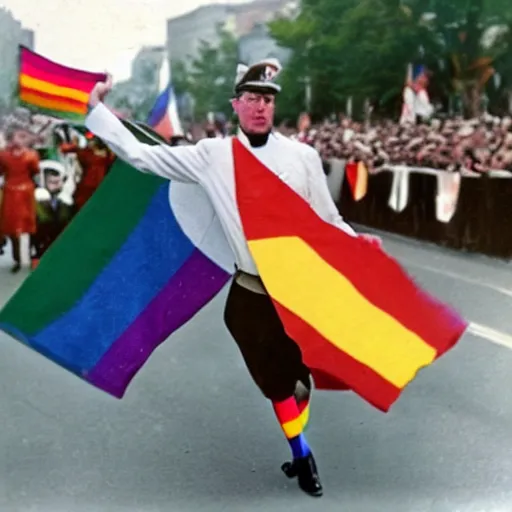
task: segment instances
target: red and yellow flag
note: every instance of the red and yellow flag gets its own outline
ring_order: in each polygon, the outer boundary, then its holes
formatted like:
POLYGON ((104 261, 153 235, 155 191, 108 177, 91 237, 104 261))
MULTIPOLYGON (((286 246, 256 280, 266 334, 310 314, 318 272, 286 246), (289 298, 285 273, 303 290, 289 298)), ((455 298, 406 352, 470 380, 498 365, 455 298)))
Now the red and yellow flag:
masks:
POLYGON ((261 163, 241 142, 235 139, 233 145, 238 205, 248 244, 261 276, 282 320, 287 333, 301 348, 305 362, 311 369, 317 389, 341 389, 348 387, 379 409, 387 411, 418 372, 456 344, 467 328, 467 323, 455 312, 420 289, 394 259, 365 240, 351 236, 322 220, 304 200, 261 163))
POLYGON ((362 162, 351 162, 346 164, 345 168, 345 172, 354 200, 358 201, 364 198, 366 195, 368 187, 368 171, 366 165, 362 162))

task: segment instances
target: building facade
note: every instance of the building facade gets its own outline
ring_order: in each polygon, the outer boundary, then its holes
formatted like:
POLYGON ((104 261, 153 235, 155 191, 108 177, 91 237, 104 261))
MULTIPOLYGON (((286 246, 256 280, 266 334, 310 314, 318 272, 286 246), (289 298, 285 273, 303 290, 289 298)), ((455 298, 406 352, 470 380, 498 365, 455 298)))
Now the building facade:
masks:
POLYGON ((229 13, 230 5, 207 5, 180 17, 168 20, 167 25, 167 48, 171 61, 181 61, 188 65, 192 62, 197 55, 202 40, 210 44, 214 45, 218 42, 217 35, 217 26, 225 26, 229 13))
POLYGON ((182 16, 168 20, 167 25, 167 48, 171 61, 181 61, 189 66, 197 56, 200 42, 204 41, 215 47, 218 42, 218 26, 232 33, 240 42, 240 53, 241 57, 257 55, 264 53, 264 58, 270 53, 285 59, 289 53, 278 48, 265 27, 267 23, 279 15, 286 16, 292 16, 298 11, 299 3, 295 0, 254 0, 248 3, 235 5, 225 4, 216 4, 204 6, 182 16), (256 50, 256 44, 261 44, 263 49, 259 54, 256 50))
POLYGON ((0 105, 10 104, 14 97, 18 80, 19 60, 18 46, 21 44, 33 50, 35 39, 34 32, 23 27, 20 21, 14 18, 11 12, 0 6, 0 105))
POLYGON ((257 24, 250 32, 239 39, 239 57, 241 62, 248 63, 253 63, 268 58, 276 58, 283 63, 287 62, 291 54, 290 50, 278 46, 274 39, 270 36, 268 28, 265 24, 257 24))
POLYGON ((131 80, 136 83, 141 85, 156 84, 158 83, 159 73, 164 58, 165 46, 146 46, 139 51, 132 62, 131 69, 131 80))
POLYGON ((165 46, 146 46, 141 49, 132 61, 131 70, 131 75, 129 79, 115 84, 108 99, 109 103, 117 109, 128 115, 136 115, 139 117, 148 113, 158 93, 159 79, 160 70, 165 56, 165 46))
MULTIPOLYGON (((279 47, 269 34, 267 24, 278 15, 290 17, 298 11, 298 0, 254 0, 245 4, 232 5, 228 4, 212 4, 201 7, 187 14, 167 21, 167 39, 165 47, 143 47, 133 61, 130 79, 116 84, 109 98, 112 106, 127 113, 144 112, 150 108, 157 92, 155 87, 158 83, 158 73, 164 57, 168 55, 171 63, 181 61, 187 66, 191 66, 198 53, 202 40, 215 47, 218 43, 218 27, 228 31, 237 39, 240 62, 250 63, 264 58, 275 57, 285 63, 289 55, 287 50, 279 47)), ((193 109, 193 101, 186 95, 178 99, 179 112, 184 118, 191 118, 193 109)))

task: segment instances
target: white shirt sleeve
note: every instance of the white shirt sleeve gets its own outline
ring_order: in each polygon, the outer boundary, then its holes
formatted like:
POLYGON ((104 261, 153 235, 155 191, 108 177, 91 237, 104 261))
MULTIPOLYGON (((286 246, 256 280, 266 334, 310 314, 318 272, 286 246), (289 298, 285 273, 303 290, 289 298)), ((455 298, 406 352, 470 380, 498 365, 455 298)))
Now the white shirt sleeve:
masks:
POLYGON ((206 154, 202 145, 173 147, 161 144, 157 145, 142 144, 103 103, 100 103, 91 110, 86 119, 85 125, 92 133, 98 137, 122 160, 143 172, 156 175, 163 178, 183 182, 189 182, 200 183, 201 175, 207 167, 206 154))
POLYGON ((318 215, 325 221, 339 228, 348 234, 353 236, 357 236, 357 234, 350 225, 345 222, 339 212, 330 193, 320 156, 316 151, 311 149, 307 154, 308 178, 308 193, 309 204, 318 215))

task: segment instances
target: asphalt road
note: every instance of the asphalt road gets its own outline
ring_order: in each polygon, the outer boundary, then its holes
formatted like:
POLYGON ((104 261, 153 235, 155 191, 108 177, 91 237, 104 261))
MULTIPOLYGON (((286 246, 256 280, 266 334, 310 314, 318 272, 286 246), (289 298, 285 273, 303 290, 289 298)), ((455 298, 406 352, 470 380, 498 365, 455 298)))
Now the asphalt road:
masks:
MULTIPOLYGON (((102 394, 0 332, 0 512, 133 512, 308 511, 318 507, 327 512, 509 512, 512 508, 512 277, 511 265, 479 257, 462 255, 386 236, 385 247, 401 260, 426 288, 453 304, 475 324, 457 348, 417 378, 388 415, 378 412, 353 395, 344 393, 315 393, 308 439, 314 448, 325 487, 325 495, 318 502, 306 496, 280 473, 280 463, 289 457, 288 448, 269 406, 250 381, 239 355, 222 322, 223 294, 156 352, 121 402, 102 394)), ((10 276, 8 259, 0 259, 0 304, 6 301, 25 275, 10 276)), ((41 290, 41 300, 52 290, 41 290)))

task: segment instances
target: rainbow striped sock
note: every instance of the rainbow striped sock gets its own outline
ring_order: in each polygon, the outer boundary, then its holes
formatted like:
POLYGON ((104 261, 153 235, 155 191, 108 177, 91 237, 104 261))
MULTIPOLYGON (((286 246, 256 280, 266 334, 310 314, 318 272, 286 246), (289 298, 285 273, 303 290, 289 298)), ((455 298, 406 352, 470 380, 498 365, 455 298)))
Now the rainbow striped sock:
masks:
POLYGON ((310 409, 308 407, 304 408, 302 415, 294 395, 292 397, 280 402, 272 402, 273 408, 283 431, 289 443, 292 453, 294 459, 308 456, 311 452, 303 432, 304 426, 304 413, 310 409))
POLYGON ((298 409, 300 414, 300 418, 303 426, 303 430, 307 430, 306 429, 308 425, 310 416, 310 398, 300 401, 297 402, 298 409))
POLYGON ((310 407, 312 392, 312 385, 309 379, 307 383, 305 383, 302 380, 298 382, 296 387, 295 396, 304 430, 307 428, 310 416, 310 407))

